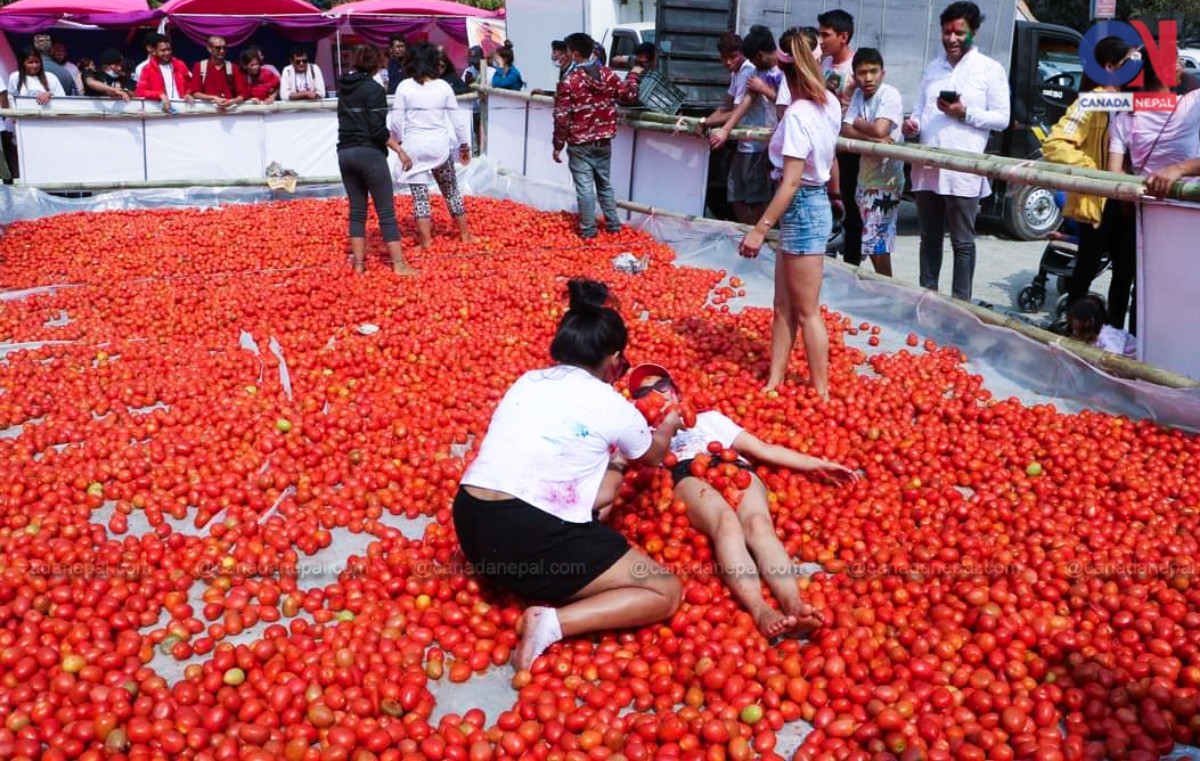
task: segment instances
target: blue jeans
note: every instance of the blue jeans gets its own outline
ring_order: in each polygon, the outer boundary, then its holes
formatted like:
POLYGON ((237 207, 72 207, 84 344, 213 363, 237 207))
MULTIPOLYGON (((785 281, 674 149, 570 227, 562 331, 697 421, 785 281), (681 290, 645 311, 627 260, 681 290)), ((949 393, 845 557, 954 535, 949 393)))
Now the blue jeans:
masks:
POLYGON ((568 162, 576 192, 580 224, 580 236, 593 238, 596 234, 596 204, 598 200, 606 221, 606 228, 611 232, 619 231, 620 225, 613 188, 611 182, 611 141, 599 141, 592 143, 567 146, 568 162))

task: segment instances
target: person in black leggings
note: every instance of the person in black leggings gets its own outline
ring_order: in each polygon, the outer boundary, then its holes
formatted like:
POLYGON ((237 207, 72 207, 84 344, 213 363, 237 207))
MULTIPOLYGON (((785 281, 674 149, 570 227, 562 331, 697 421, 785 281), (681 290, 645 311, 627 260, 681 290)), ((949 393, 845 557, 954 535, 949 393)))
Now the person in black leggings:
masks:
POLYGON ((391 137, 387 125, 388 106, 385 89, 372 78, 383 62, 379 50, 370 46, 363 46, 356 50, 352 72, 340 78, 338 90, 338 159, 340 171, 349 201, 349 236, 354 268, 359 273, 365 269, 366 229, 368 193, 373 200, 383 236, 388 248, 394 271, 398 274, 416 274, 403 257, 395 210, 392 177, 387 162, 387 152, 389 148, 405 159, 398 143, 391 137))

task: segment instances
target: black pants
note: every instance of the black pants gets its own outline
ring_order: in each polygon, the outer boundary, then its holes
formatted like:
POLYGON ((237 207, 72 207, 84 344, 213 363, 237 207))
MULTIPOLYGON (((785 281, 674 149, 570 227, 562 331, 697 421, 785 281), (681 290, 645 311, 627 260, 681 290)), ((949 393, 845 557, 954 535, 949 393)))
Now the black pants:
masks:
POLYGON ((930 191, 919 191, 915 193, 920 230, 920 286, 932 290, 938 290, 943 259, 945 232, 949 232, 954 257, 952 295, 957 299, 969 301, 972 295, 973 277, 976 259, 975 224, 980 205, 979 199, 940 195, 930 191))
POLYGON ((373 201, 380 225, 383 238, 387 243, 400 240, 394 204, 393 182, 385 153, 374 147, 358 146, 338 150, 339 167, 350 205, 349 224, 349 237, 354 238, 366 238, 366 230, 368 193, 373 201))
POLYGON ((1124 328, 1127 313, 1129 317, 1129 332, 1136 334, 1136 311, 1131 297, 1136 273, 1136 207, 1130 202, 1110 200, 1106 203, 1099 228, 1085 223, 1080 225, 1078 251, 1075 268, 1068 289, 1068 303, 1072 304, 1089 293, 1090 287, 1098 272, 1104 253, 1108 252, 1112 262, 1112 273, 1107 302, 1108 323, 1115 328, 1124 328))
POLYGON ((839 169, 839 183, 845 209, 845 216, 843 222, 844 240, 843 257, 846 263, 858 266, 862 261, 862 246, 863 222, 856 200, 857 183, 860 165, 860 155, 851 153, 839 153, 837 157, 839 169))

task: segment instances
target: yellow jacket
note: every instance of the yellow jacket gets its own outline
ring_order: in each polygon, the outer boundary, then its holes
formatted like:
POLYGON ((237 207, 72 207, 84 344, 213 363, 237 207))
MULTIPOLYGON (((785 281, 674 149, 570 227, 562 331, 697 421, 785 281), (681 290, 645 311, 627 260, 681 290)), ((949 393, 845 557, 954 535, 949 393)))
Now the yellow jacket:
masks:
MULTIPOLYGON (((1107 163, 1109 114, 1102 111, 1083 111, 1076 100, 1053 128, 1042 147, 1044 160, 1067 165, 1096 169, 1103 169, 1107 163)), ((1079 222, 1100 225, 1106 198, 1077 193, 1069 193, 1064 215, 1079 222)))

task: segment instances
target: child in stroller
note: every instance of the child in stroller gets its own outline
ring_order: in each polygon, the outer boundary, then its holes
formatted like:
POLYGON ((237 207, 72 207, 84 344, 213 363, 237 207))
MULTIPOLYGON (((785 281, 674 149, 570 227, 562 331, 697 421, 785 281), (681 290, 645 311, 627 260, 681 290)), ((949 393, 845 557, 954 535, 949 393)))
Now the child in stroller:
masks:
MULTIPOLYGON (((1061 325, 1068 306, 1068 286, 1076 264, 1079 243, 1078 222, 1065 216, 1059 230, 1051 234, 1040 260, 1038 272, 1032 282, 1018 293, 1018 307, 1025 312, 1038 312, 1045 304, 1049 277, 1055 277, 1056 290, 1059 296, 1050 319, 1050 325, 1061 325)), ((1107 250, 1101 260, 1097 276, 1111 266, 1107 250)), ((1066 206, 1066 193, 1059 190, 1056 194, 1056 201, 1060 209, 1066 206)))

